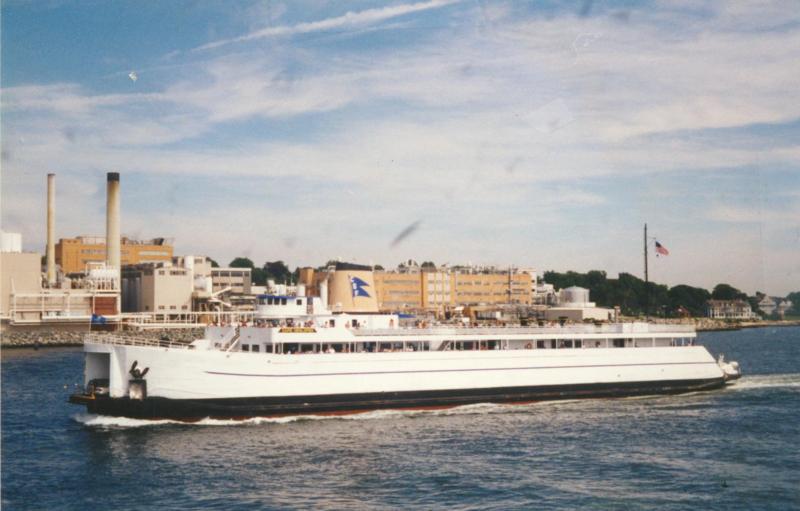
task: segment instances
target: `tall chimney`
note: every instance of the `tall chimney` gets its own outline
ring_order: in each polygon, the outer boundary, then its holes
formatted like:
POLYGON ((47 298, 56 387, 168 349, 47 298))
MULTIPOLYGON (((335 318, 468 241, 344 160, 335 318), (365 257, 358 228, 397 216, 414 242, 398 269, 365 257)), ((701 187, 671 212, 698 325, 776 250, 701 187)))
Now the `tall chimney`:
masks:
MULTIPOLYGON (((119 272, 120 270, 121 249, 120 248, 120 199, 119 195, 120 177, 119 173, 113 172, 107 173, 107 194, 106 259, 106 264, 119 272)), ((117 281, 119 283, 119 273, 117 281)))
POLYGON ((47 176, 47 242, 46 253, 47 279, 48 287, 54 287, 56 283, 55 248, 55 174, 50 172, 47 176))

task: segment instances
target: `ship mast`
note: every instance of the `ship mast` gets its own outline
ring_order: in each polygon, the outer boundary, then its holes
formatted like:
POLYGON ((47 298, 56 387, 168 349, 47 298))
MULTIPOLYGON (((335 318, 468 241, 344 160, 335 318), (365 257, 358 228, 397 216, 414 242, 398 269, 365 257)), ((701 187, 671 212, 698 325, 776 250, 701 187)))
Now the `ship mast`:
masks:
POLYGON ((649 287, 648 260, 647 225, 645 222, 644 227, 644 266, 645 288, 645 311, 646 319, 649 315, 650 292, 649 287))

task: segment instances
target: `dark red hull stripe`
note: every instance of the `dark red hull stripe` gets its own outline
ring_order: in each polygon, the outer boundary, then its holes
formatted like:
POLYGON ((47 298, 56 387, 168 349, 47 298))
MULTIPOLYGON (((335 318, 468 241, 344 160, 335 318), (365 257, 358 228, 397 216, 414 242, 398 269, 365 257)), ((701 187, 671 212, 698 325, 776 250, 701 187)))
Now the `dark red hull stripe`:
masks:
POLYGON ((341 372, 327 373, 269 374, 237 373, 214 371, 205 371, 206 374, 243 377, 258 377, 281 378, 332 376, 349 376, 401 374, 424 373, 478 372, 483 371, 510 371, 533 370, 570 369, 591 368, 624 367, 664 366, 683 365, 718 365, 713 360, 704 362, 682 362, 660 363, 614 364, 590 365, 554 366, 499 367, 489 368, 445 369, 378 371, 341 372))
POLYGON ((95 399, 86 400, 77 395, 70 399, 73 403, 87 405, 88 412, 102 415, 149 419, 170 419, 194 421, 206 418, 221 419, 319 414, 328 414, 374 410, 457 406, 480 403, 508 403, 587 398, 604 398, 681 393, 716 389, 725 385, 722 378, 707 379, 566 385, 395 392, 385 392, 350 394, 207 399, 170 399, 155 397, 137 400, 99 396, 95 399))

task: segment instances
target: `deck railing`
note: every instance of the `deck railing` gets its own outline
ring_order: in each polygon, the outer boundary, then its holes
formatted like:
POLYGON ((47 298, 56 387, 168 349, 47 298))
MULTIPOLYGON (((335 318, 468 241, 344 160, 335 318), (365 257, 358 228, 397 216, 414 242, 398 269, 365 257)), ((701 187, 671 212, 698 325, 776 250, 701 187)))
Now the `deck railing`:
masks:
POLYGON ((379 335, 383 336, 426 335, 470 336, 479 335, 520 335, 533 334, 537 335, 592 334, 671 334, 688 334, 695 333, 695 327, 690 325, 633 323, 622 323, 624 324, 601 325, 574 325, 535 327, 453 327, 435 326, 424 328, 368 329, 352 329, 353 334, 357 336, 379 335))
POLYGON ((156 339, 140 336, 121 335, 102 333, 104 334, 94 333, 89 333, 84 338, 84 344, 104 344, 130 346, 139 346, 156 347, 171 348, 188 349, 190 344, 183 342, 178 342, 160 339, 156 339))

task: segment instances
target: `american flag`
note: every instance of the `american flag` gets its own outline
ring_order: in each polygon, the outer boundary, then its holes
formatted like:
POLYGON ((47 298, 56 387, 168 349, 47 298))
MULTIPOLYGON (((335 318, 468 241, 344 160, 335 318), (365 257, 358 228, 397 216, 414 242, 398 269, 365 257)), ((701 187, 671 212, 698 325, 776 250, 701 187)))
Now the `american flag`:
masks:
POLYGON ((669 256, 669 251, 661 244, 656 240, 655 243, 655 250, 658 256, 659 255, 669 256))

